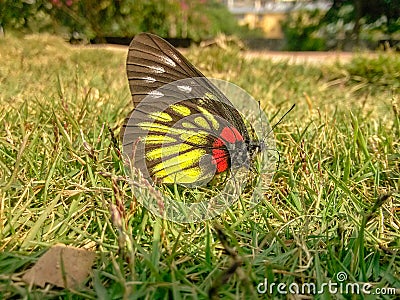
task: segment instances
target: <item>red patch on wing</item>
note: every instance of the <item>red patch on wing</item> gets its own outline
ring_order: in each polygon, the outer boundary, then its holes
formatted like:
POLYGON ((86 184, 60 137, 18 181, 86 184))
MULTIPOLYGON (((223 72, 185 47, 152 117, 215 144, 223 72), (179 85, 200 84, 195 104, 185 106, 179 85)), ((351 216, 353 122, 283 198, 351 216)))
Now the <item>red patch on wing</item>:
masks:
POLYGON ((222 131, 220 135, 223 139, 230 143, 234 143, 237 141, 242 141, 243 139, 242 135, 240 134, 236 128, 232 127, 225 127, 222 131))
POLYGON ((232 144, 238 141, 242 141, 243 139, 242 135, 238 131, 235 127, 225 127, 222 131, 219 138, 215 140, 213 144, 212 157, 212 162, 217 168, 217 173, 223 172, 227 170, 229 166, 228 160, 229 156, 229 153, 226 148, 222 148, 227 142, 232 144))
POLYGON ((216 165, 217 169, 217 173, 220 173, 226 171, 228 168, 228 154, 226 150, 222 149, 213 149, 212 152, 212 163, 216 165))

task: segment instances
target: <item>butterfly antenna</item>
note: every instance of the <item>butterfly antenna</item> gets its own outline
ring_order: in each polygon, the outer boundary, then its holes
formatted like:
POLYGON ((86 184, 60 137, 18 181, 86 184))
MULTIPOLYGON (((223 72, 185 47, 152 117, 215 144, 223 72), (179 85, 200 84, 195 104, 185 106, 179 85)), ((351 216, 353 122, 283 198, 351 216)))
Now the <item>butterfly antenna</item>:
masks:
POLYGON ((295 105, 294 103, 289 110, 280 118, 278 122, 273 125, 271 129, 268 133, 267 136, 281 123, 286 116, 287 115, 294 109, 295 105))

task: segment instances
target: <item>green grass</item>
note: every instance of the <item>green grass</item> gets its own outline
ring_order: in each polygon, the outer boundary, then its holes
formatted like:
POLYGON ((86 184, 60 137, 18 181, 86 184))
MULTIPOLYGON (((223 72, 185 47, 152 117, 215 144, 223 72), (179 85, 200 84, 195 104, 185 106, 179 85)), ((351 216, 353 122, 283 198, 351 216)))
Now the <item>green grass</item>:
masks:
MULTIPOLYGON (((206 299, 210 289, 225 299, 257 298, 256 286, 266 278, 271 283, 314 283, 318 286, 330 280, 336 282, 337 272, 347 272, 349 282, 369 282, 376 287, 391 287, 400 289, 400 195, 400 120, 400 57, 392 53, 383 53, 377 58, 357 57, 348 64, 327 66, 293 65, 258 59, 243 60, 235 49, 226 50, 193 48, 186 54, 206 75, 231 81, 239 85, 261 102, 272 124, 295 102, 296 108, 274 132, 282 160, 271 184, 257 206, 247 209, 239 203, 213 221, 182 225, 156 218, 133 199, 130 185, 117 179, 124 175, 123 166, 108 127, 118 136, 119 129, 131 109, 131 102, 125 72, 125 52, 69 46, 57 38, 46 36, 33 36, 22 39, 0 39, 0 254, 0 299, 137 299, 206 299), (79 247, 94 247, 98 257, 85 287, 79 290, 65 290, 48 286, 43 289, 23 283, 20 277, 52 245, 60 242, 79 247), (110 216, 110 202, 123 211, 122 224, 110 216)), ((327 291, 317 299, 351 299, 349 294, 330 295, 327 291)), ((265 297, 287 298, 275 290, 273 294, 265 297)), ((388 300, 394 296, 381 296, 388 300)), ((377 299, 371 295, 365 299, 377 299)))

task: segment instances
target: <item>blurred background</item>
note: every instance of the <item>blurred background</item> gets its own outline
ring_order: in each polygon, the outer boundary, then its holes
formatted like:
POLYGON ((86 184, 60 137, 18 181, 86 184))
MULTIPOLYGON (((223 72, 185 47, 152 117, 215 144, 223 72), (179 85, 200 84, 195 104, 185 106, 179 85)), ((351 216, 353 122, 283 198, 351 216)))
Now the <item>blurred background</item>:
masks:
POLYGON ((390 48, 400 49, 400 0, 375 0, 371 1, 357 0, 190 0, 150 0, 146 1, 128 0, 1 0, 0 5, 0 35, 18 35, 45 32, 62 36, 74 43, 108 43, 127 44, 136 33, 143 32, 152 32, 170 40, 174 45, 183 47, 210 40, 221 34, 238 37, 251 49, 305 51, 344 50, 390 48))

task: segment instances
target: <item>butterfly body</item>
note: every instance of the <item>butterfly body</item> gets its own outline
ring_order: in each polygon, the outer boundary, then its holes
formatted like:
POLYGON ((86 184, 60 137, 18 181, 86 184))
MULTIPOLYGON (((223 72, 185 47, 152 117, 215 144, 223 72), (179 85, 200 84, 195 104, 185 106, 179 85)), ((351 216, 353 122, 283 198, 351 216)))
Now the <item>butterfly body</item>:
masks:
POLYGON ((136 35, 130 46, 127 61, 127 73, 134 106, 132 114, 125 126, 123 133, 124 151, 134 164, 146 177, 156 182, 186 184, 203 184, 209 182, 216 176, 242 167, 249 168, 252 160, 261 148, 260 144, 245 124, 243 117, 219 89, 213 84, 171 45, 159 37, 148 33, 136 35))

